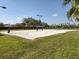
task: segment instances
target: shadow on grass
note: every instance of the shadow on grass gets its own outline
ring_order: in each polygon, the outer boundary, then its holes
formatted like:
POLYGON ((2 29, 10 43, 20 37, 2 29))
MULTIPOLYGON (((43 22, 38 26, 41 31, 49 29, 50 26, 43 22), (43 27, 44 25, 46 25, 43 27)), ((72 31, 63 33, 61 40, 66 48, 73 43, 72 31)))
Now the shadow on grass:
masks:
POLYGON ((0 33, 0 36, 5 36, 5 35, 0 33))

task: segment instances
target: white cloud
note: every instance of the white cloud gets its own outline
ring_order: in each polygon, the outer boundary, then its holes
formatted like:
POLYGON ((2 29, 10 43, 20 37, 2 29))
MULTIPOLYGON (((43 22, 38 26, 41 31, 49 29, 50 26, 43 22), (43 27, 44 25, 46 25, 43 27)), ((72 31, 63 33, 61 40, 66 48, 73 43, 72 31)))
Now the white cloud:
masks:
POLYGON ((17 17, 14 19, 7 18, 5 19, 1 19, 0 22, 1 22, 5 24, 11 24, 22 23, 22 18, 21 17, 17 17))
POLYGON ((15 22, 12 20, 4 19, 4 21, 2 20, 1 22, 5 24, 13 24, 15 22))
POLYGON ((58 15, 59 14, 55 13, 51 16, 57 17, 58 15))
POLYGON ((16 19, 23 19, 21 17, 17 17, 16 19))

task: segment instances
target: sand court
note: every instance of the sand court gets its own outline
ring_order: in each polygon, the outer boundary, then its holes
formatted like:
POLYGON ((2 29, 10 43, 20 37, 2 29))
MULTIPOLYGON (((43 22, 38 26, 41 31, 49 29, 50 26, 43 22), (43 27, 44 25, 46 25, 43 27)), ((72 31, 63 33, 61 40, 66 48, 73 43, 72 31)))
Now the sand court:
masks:
POLYGON ((36 38, 48 36, 57 34, 61 33, 65 33, 71 31, 76 31, 74 30, 60 30, 52 29, 54 30, 50 29, 46 30, 45 28, 45 30, 41 31, 43 30, 37 30, 39 31, 33 30, 16 30, 12 31, 8 34, 7 31, 1 31, 0 33, 7 34, 7 35, 12 35, 24 38, 28 39, 33 40, 36 38))

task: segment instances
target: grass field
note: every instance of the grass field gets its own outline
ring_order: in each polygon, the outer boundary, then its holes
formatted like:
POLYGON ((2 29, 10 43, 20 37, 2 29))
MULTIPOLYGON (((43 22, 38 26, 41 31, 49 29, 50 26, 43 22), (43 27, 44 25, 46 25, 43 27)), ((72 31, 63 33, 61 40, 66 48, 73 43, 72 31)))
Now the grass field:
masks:
POLYGON ((79 32, 77 31, 73 32, 69 32, 64 34, 60 34, 52 36, 44 37, 45 38, 40 38, 33 40, 33 41, 17 37, 4 35, 0 35, 0 59, 79 59, 79 32))

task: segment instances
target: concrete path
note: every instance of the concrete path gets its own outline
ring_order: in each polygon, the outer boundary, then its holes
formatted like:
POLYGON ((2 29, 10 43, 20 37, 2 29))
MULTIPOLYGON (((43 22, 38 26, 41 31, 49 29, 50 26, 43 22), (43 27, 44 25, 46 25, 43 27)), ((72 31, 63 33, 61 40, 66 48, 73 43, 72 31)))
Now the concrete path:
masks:
POLYGON ((61 33, 65 33, 71 31, 76 31, 74 30, 55 30, 49 29, 51 30, 42 30, 44 31, 40 30, 36 31, 37 30, 24 30, 12 31, 8 34, 7 31, 1 31, 0 33, 7 34, 8 35, 12 35, 22 37, 28 39, 34 40, 36 38, 48 36, 57 34, 61 33))

